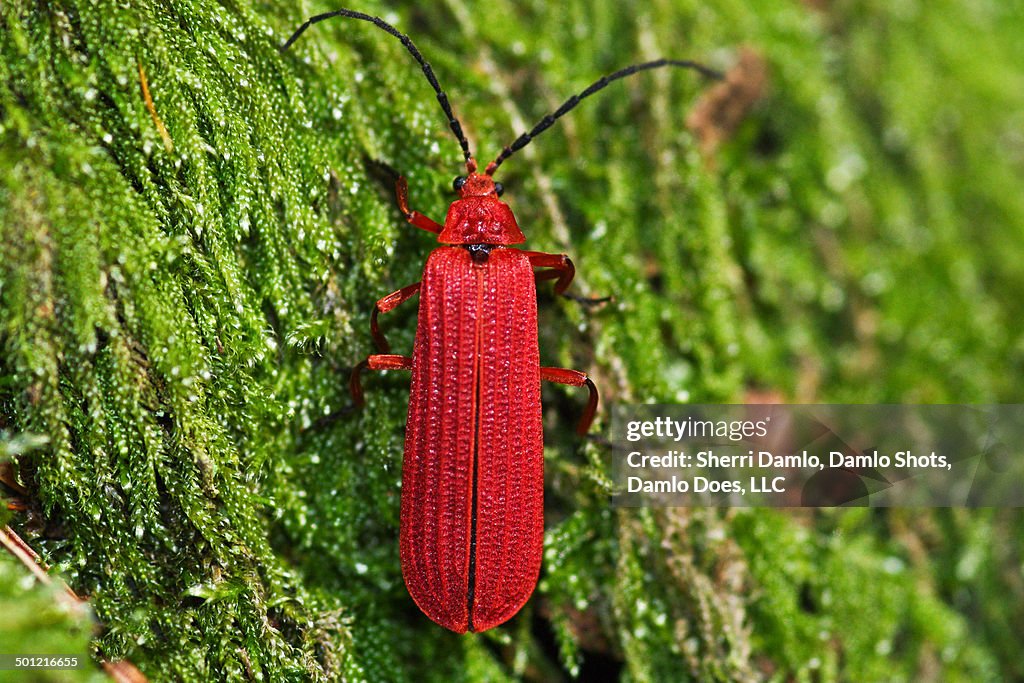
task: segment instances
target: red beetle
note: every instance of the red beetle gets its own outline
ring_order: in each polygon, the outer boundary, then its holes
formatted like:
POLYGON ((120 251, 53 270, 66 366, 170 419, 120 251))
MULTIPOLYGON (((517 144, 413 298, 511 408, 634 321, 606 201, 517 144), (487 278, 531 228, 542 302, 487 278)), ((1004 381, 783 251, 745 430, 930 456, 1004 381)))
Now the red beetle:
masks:
POLYGON ((400 554, 404 581, 417 606, 436 623, 460 633, 490 629, 515 615, 532 594, 540 569, 543 546, 543 442, 540 382, 544 380, 589 388, 589 402, 577 430, 585 435, 597 410, 598 394, 594 383, 581 371, 540 366, 537 327, 536 281, 556 279, 555 292, 562 295, 574 277, 574 267, 567 255, 525 251, 513 247, 526 241, 509 206, 499 199, 503 188, 491 178, 500 164, 588 96, 621 77, 660 66, 683 66, 717 78, 714 72, 690 61, 660 60, 631 66, 600 79, 518 138, 479 174, 460 124, 429 65, 408 37, 377 17, 343 9, 309 18, 281 48, 286 50, 308 26, 336 15, 368 21, 398 38, 418 62, 432 87, 464 154, 468 175, 454 179, 459 198, 451 204, 443 226, 408 207, 405 179, 397 180, 398 203, 410 224, 438 235, 439 246, 428 258, 421 281, 379 299, 371 317, 371 331, 379 351, 355 367, 349 384, 357 406, 362 404, 361 370, 411 369, 412 374, 402 475, 400 554), (412 357, 393 354, 378 325, 378 317, 420 293, 417 333, 412 357))

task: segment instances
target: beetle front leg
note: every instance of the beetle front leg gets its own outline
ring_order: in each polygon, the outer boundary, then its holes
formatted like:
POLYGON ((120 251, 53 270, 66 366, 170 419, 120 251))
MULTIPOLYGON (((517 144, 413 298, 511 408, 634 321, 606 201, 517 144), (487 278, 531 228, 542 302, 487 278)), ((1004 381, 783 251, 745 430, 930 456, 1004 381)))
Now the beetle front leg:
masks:
POLYGON ((554 289, 555 294, 563 295, 575 276, 575 268, 570 258, 564 254, 553 254, 541 252, 525 251, 532 267, 550 269, 536 274, 536 279, 540 281, 552 279, 557 279, 554 289))
POLYGON ((400 175, 396 182, 396 195, 398 205, 406 220, 416 227, 438 235, 444 227, 423 214, 416 211, 410 211, 408 204, 408 187, 406 179, 400 175))
POLYGON ((390 354, 390 346, 386 339, 379 329, 378 314, 388 312, 410 299, 419 291, 421 283, 417 282, 387 295, 376 302, 370 320, 371 333, 378 350, 383 354, 390 354))
POLYGON ((373 370, 412 369, 412 357, 390 354, 375 354, 369 356, 353 368, 349 385, 350 391, 355 407, 362 407, 365 403, 360 376, 362 371, 368 369, 373 370))
POLYGON ((526 253, 532 266, 536 268, 548 268, 535 274, 535 280, 539 282, 553 279, 557 280, 554 289, 555 294, 571 299, 585 305, 594 305, 610 301, 612 297, 588 298, 565 293, 575 276, 575 267, 568 255, 526 251, 526 253))
POLYGON ((577 426, 577 434, 583 436, 587 434, 596 414, 599 400, 598 390, 592 380, 584 373, 574 370, 550 367, 540 367, 540 375, 542 380, 573 386, 586 386, 589 391, 588 404, 577 426))

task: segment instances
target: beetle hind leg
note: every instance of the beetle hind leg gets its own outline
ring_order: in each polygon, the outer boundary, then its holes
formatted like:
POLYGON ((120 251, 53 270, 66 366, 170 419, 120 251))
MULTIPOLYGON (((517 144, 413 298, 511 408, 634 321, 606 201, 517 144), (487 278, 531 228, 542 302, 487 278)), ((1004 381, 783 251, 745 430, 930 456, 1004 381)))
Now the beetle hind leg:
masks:
POLYGON ((350 378, 349 387, 355 408, 362 407, 365 403, 364 395, 361 383, 361 373, 366 370, 412 369, 412 357, 391 354, 375 354, 369 356, 353 368, 350 378))
POLYGON ((412 359, 404 356, 389 354, 375 354, 356 365, 351 372, 349 382, 350 393, 353 400, 353 404, 321 417, 313 423, 312 429, 322 429, 339 418, 352 413, 365 405, 364 396, 361 381, 361 373, 365 370, 412 369, 412 359))

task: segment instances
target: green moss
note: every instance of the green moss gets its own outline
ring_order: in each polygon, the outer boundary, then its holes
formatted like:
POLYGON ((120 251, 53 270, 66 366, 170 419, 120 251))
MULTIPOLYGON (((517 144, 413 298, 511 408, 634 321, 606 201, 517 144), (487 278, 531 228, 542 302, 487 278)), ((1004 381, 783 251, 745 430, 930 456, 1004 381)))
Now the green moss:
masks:
POLYGON ((78 682, 108 680, 90 657, 89 641, 94 623, 88 607, 73 604, 57 585, 43 586, 36 584, 33 576, 11 556, 5 552, 0 557, 0 604, 4 617, 0 625, 0 637, 4 654, 40 654, 78 656, 84 664, 80 669, 27 671, 11 669, 0 670, 0 681, 78 682))
MULTIPOLYGON (((371 378, 366 411, 323 421, 347 405, 346 371, 369 351, 368 314, 376 298, 416 280, 432 239, 402 222, 376 161, 408 175, 413 207, 440 220, 460 156, 423 76, 398 43, 370 27, 342 20, 320 24, 283 56, 276 47, 307 15, 332 7, 212 2, 14 2, 0 8, 0 424, 5 443, 38 434, 36 449, 11 449, 32 509, 11 522, 88 601, 103 626, 92 642, 97 655, 129 658, 154 679, 246 678, 420 680, 556 679, 608 669, 628 680, 843 679, 1022 676, 1014 636, 1022 626, 1018 513, 862 513, 781 514, 608 510, 607 453, 568 434, 581 401, 569 391, 548 388, 548 535, 542 587, 524 615, 495 633, 460 639, 423 619, 404 592, 396 550, 405 378, 371 378), (142 95, 142 68, 154 111, 142 95)), ((728 67, 741 43, 760 51, 771 75, 769 93, 712 162, 699 157, 683 122, 706 86, 690 73, 662 71, 617 84, 501 168, 507 194, 532 248, 571 253, 578 267, 580 293, 615 296, 615 303, 592 312, 541 293, 542 361, 589 370, 610 401, 740 401, 751 388, 806 401, 1015 401, 1022 362, 1022 264, 1021 13, 1014 3, 830 3, 824 13, 795 2, 561 3, 449 0, 390 15, 376 2, 358 8, 392 18, 433 62, 483 161, 600 72, 665 53, 728 67)), ((410 348, 416 307, 409 305, 384 322, 396 348, 410 348)))

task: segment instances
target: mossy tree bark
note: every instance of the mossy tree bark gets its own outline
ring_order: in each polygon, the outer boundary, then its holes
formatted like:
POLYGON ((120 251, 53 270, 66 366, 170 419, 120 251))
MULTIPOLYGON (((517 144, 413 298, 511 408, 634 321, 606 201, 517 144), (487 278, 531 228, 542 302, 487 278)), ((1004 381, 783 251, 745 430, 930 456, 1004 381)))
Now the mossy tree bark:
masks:
MULTIPOLYGON (((414 208, 441 219, 461 156, 419 71, 398 43, 371 27, 341 20, 319 25, 283 56, 276 48, 306 16, 334 6, 184 0, 120 4, 12 1, 0 6, 0 456, 14 463, 29 508, 8 520, 90 603, 102 627, 92 642, 97 656, 129 659, 158 679, 257 678, 411 680, 555 679, 608 667, 630 680, 849 679, 1024 676, 1013 639, 1024 620, 1019 568, 1020 514, 1001 512, 611 510, 606 450, 570 436, 579 397, 557 388, 548 392, 548 534, 541 588, 521 616, 495 633, 459 638, 422 619, 403 590, 396 548, 405 381, 374 378, 366 411, 337 420, 322 419, 347 405, 346 372, 370 349, 367 316, 376 297, 416 280, 431 239, 403 223, 375 166, 382 161, 408 175, 414 208)), ((1024 355, 1022 289, 1022 12, 1012 3, 756 3, 560 3, 448 0, 392 13, 375 1, 357 8, 395 20, 432 60, 483 160, 599 73, 657 56, 693 57, 728 69, 741 45, 751 45, 769 66, 769 93, 713 158, 700 156, 683 121, 706 86, 689 73, 658 72, 617 85, 502 168, 508 198, 533 248, 572 254, 583 293, 615 295, 615 303, 594 312, 541 296, 543 362, 589 370, 612 401, 740 401, 750 389, 794 401, 1013 402, 1024 355)), ((0 559, 0 605, 42 599, 18 589, 7 559, 0 559)), ((412 344, 414 306, 387 321, 396 349, 412 344)), ((81 624, 56 619, 50 627, 81 644, 81 624)))

